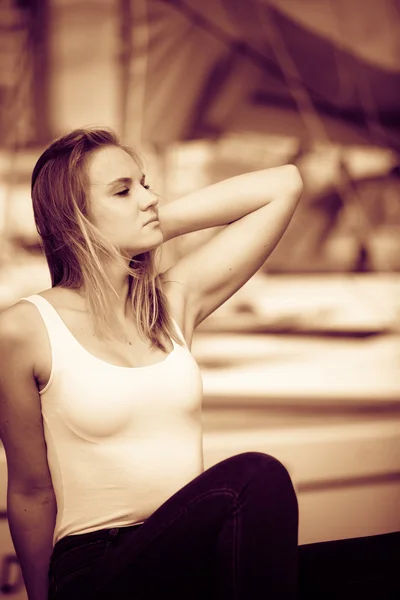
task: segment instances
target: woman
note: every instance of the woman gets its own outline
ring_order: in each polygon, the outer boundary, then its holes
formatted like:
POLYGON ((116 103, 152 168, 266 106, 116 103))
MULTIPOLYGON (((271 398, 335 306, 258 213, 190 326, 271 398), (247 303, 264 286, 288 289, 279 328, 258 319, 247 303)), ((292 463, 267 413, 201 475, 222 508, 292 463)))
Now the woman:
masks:
POLYGON ((7 457, 8 475, 7 507, 11 533, 30 600, 157 598, 163 597, 237 599, 294 598, 296 589, 298 509, 296 496, 287 470, 276 458, 260 452, 245 452, 203 470, 201 414, 201 373, 190 352, 193 333, 198 325, 233 294, 261 267, 287 228, 300 197, 302 182, 296 167, 288 165, 237 176, 163 206, 146 183, 139 157, 108 130, 77 130, 52 143, 39 159, 32 174, 32 197, 35 221, 50 269, 52 288, 18 301, 0 315, 0 430, 7 457), (162 243, 189 232, 225 225, 215 237, 180 260, 164 273, 159 273, 159 253, 162 243))

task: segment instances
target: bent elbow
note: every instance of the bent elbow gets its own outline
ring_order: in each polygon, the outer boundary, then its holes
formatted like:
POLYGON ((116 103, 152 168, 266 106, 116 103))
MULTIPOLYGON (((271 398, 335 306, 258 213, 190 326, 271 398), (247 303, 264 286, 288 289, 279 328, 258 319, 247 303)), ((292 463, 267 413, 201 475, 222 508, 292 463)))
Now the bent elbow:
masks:
POLYGON ((287 176, 286 182, 290 189, 296 195, 300 196, 303 190, 303 180, 299 170, 297 166, 293 164, 287 164, 286 167, 288 171, 287 176))

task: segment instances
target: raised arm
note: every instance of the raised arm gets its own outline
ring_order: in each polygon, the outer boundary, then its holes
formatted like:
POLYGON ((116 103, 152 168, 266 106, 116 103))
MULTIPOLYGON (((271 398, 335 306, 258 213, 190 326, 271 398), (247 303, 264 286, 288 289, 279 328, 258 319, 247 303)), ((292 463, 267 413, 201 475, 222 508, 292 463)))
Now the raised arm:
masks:
POLYGON ((186 305, 186 317, 195 327, 229 298, 261 267, 277 244, 289 224, 298 203, 302 189, 302 181, 298 169, 293 165, 285 165, 280 167, 263 170, 236 176, 193 193, 167 205, 160 210, 160 224, 166 240, 191 232, 222 225, 226 226, 216 236, 180 260, 163 275, 164 281, 177 283, 185 295, 186 305))
POLYGON ((34 336, 30 308, 26 303, 18 303, 0 314, 0 437, 6 453, 7 467, 7 514, 11 535, 24 578, 29 600, 47 600, 48 590, 48 573, 50 557, 53 547, 53 537, 56 514, 56 503, 47 461, 40 406, 40 399, 34 378, 33 345, 34 336))

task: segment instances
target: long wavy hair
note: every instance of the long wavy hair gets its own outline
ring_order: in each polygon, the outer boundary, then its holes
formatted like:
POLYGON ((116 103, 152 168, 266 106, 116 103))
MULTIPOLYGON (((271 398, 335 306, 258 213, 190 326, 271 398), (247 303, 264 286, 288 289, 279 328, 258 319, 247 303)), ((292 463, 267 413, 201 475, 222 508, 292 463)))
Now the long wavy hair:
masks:
POLYGON ((52 285, 72 289, 84 287, 86 306, 97 335, 101 338, 115 338, 116 332, 124 336, 113 310, 112 296, 108 292, 118 295, 104 268, 104 259, 125 267, 128 279, 128 300, 131 304, 140 336, 166 351, 163 337, 169 337, 181 344, 167 309, 167 299, 162 289, 156 261, 158 249, 148 251, 132 257, 130 261, 124 259, 118 249, 108 241, 91 221, 89 182, 86 166, 88 156, 96 150, 105 146, 116 146, 127 152, 141 169, 143 165, 140 157, 130 148, 122 145, 115 132, 109 129, 86 128, 75 130, 53 142, 41 155, 33 170, 31 184, 32 201, 35 223, 50 271, 52 285))

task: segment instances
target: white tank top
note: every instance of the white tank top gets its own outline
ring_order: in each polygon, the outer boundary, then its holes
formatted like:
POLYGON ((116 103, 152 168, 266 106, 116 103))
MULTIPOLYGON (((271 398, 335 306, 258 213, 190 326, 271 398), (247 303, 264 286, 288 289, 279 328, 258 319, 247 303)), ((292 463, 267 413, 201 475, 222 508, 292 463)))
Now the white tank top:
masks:
MULTIPOLYGON (((200 370, 186 344, 182 347, 173 340, 173 350, 163 361, 149 366, 133 368, 116 366, 97 358, 84 349, 66 326, 54 307, 41 295, 33 295, 21 299, 32 302, 38 308, 47 330, 52 351, 52 366, 49 381, 40 394, 48 462, 57 503, 57 516, 52 545, 64 536, 91 532, 102 528, 121 527, 144 522, 162 503, 204 470, 203 457, 201 410, 202 398, 202 380, 200 370)), ((174 320, 179 337, 184 341, 181 331, 174 320)))

